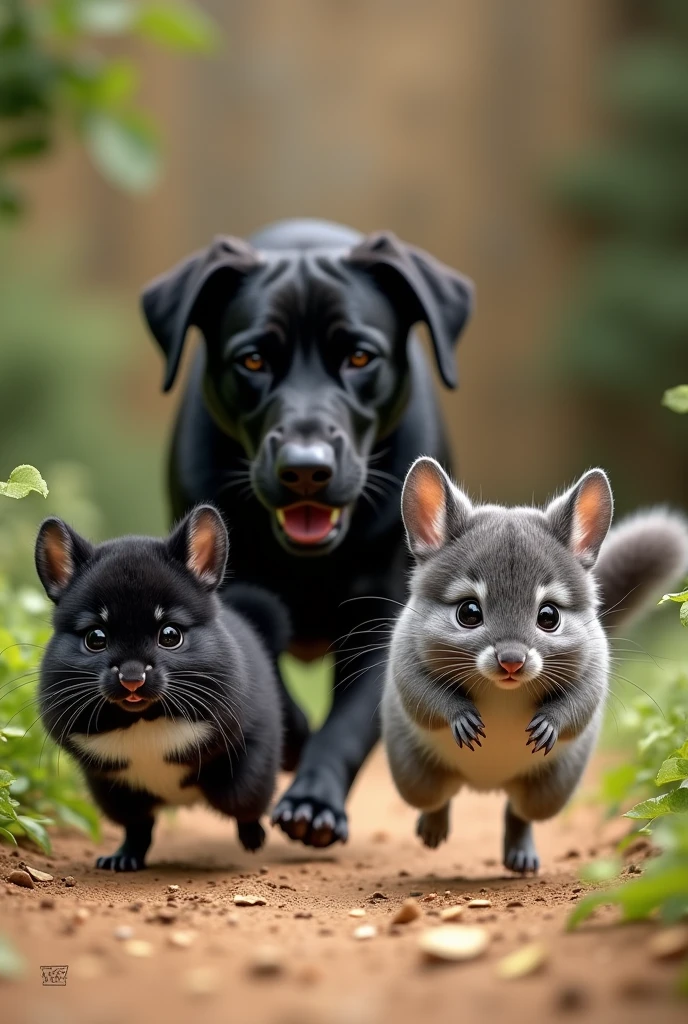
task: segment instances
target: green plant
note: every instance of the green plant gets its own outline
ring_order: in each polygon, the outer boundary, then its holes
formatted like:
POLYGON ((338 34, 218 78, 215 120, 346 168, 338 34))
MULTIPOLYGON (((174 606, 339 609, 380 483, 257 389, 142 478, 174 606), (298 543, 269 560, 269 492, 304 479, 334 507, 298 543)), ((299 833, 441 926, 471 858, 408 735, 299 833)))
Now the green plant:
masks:
POLYGON ((105 41, 110 49, 112 39, 128 37, 195 54, 213 49, 218 33, 212 20, 190 2, 139 2, 135 0, 46 0, 39 4, 24 0, 4 0, 0 16, 0 214, 16 214, 23 208, 22 194, 8 178, 8 169, 19 162, 43 157, 52 149, 66 124, 76 132, 100 172, 117 187, 138 192, 153 186, 159 173, 159 147, 156 128, 136 103, 140 75, 134 61, 120 57, 108 57, 96 48, 95 41, 105 41))
MULTIPOLYGON (((59 752, 46 739, 36 719, 36 693, 40 656, 51 630, 46 619, 49 604, 38 591, 26 589, 15 592, 0 578, 0 838, 16 844, 16 836, 25 836, 47 852, 51 845, 44 825, 52 822, 51 813, 63 823, 78 826, 92 833, 97 829, 97 819, 92 808, 83 798, 81 785, 70 766, 61 778, 59 774, 59 752)), ((7 482, 0 482, 0 495, 20 500, 32 492, 48 497, 48 488, 40 474, 33 466, 23 465, 13 469, 7 482)))
POLYGON ((38 719, 37 698, 38 673, 42 652, 50 636, 49 603, 38 591, 30 588, 12 589, 0 577, 0 838, 16 843, 16 836, 26 835, 44 850, 49 850, 50 844, 45 825, 55 821, 63 825, 77 827, 93 835, 97 835, 98 819, 95 810, 85 797, 83 785, 77 770, 67 758, 61 758, 59 749, 47 739, 38 719))

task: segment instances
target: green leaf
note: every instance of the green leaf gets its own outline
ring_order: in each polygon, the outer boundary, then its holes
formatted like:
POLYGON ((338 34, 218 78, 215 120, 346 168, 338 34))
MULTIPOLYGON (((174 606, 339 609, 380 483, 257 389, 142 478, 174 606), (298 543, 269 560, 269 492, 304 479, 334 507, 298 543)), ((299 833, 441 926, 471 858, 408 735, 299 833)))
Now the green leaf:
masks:
POLYGON ((11 832, 4 828, 5 827, 0 826, 0 837, 4 838, 4 840, 17 847, 17 841, 15 836, 11 832))
POLYGON ((7 482, 0 482, 0 495, 18 499, 25 497, 33 490, 46 498, 49 492, 46 484, 38 471, 31 465, 20 465, 12 471, 7 482))
POLYGON ((634 819, 653 819, 664 815, 688 812, 688 788, 678 788, 669 793, 640 802, 624 815, 634 819))
POLYGON ((25 969, 25 961, 12 944, 7 936, 0 934, 0 976, 6 980, 10 980, 18 977, 22 975, 25 969))
POLYGON ((662 604, 669 601, 677 603, 682 603, 688 600, 688 589, 674 593, 668 593, 663 596, 658 604, 662 604))
POLYGON ((688 599, 682 603, 679 614, 680 618, 680 621, 683 626, 688 627, 688 599))
POLYGON ((9 787, 15 779, 12 774, 6 770, 0 769, 0 788, 5 787, 9 787))
POLYGON ((51 845, 49 837, 45 829, 41 823, 36 820, 23 815, 18 815, 18 822, 28 837, 32 839, 34 843, 39 846, 42 851, 48 855, 51 851, 51 845))
POLYGON ((656 785, 660 786, 677 781, 681 781, 688 778, 688 759, 680 757, 672 757, 664 761, 660 768, 655 780, 656 785))
POLYGON ((637 920, 645 918, 656 909, 662 906, 669 900, 681 900, 680 907, 688 896, 688 873, 684 863, 667 859, 665 863, 658 862, 660 867, 651 874, 648 869, 645 874, 610 889, 588 895, 577 906, 568 921, 567 928, 571 930, 590 916, 597 907, 604 905, 616 905, 621 906, 625 920, 637 920))
POLYGON ((662 404, 671 410, 677 413, 688 413, 688 385, 680 385, 665 391, 662 400, 662 404))
POLYGON ((159 153, 157 143, 149 125, 138 116, 132 114, 120 115, 100 113, 89 116, 84 122, 83 129, 86 145, 93 161, 108 180, 117 187, 133 192, 143 192, 149 190, 157 181, 159 174, 159 153))
POLYGON ((100 35, 119 35, 130 29, 135 18, 135 5, 129 0, 81 0, 76 5, 76 23, 82 32, 100 35))
POLYGON ((207 52, 214 49, 218 42, 218 29, 212 20, 201 10, 187 3, 176 2, 150 3, 142 5, 134 26, 140 35, 164 46, 189 52, 207 52))

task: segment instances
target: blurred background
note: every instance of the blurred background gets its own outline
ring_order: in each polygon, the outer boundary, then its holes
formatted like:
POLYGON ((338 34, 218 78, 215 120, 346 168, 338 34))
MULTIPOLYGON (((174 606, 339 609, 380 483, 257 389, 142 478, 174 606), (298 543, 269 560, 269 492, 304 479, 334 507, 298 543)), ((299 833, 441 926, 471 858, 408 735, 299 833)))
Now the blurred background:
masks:
MULTIPOLYGON (((677 0, 395 0, 198 0, 185 39, 131 21, 133 5, 117 0, 66 0, 29 4, 6 0, 0 95, 3 131, 22 122, 7 104, 18 52, 7 46, 9 14, 28 7, 50 15, 37 42, 52 55, 68 56, 93 93, 89 98, 58 84, 42 140, 0 165, 6 187, 0 245, 0 479, 19 461, 37 464, 52 487, 47 505, 94 535, 165 529, 167 518, 164 471, 168 435, 179 393, 161 396, 162 362, 138 315, 138 294, 144 282, 220 232, 243 235, 279 217, 312 216, 338 220, 365 232, 386 227, 474 278, 478 309, 458 348, 460 391, 440 393, 462 479, 471 491, 497 501, 541 500, 593 463, 610 471, 621 512, 640 502, 687 502, 686 423, 660 406, 662 391, 688 376, 688 9, 677 0), (99 102, 120 115, 123 96, 134 137, 108 136, 99 102)), ((31 513, 17 504, 2 516, 22 522, 31 513)), ((1 554, 6 563, 20 556, 13 538, 1 554)))

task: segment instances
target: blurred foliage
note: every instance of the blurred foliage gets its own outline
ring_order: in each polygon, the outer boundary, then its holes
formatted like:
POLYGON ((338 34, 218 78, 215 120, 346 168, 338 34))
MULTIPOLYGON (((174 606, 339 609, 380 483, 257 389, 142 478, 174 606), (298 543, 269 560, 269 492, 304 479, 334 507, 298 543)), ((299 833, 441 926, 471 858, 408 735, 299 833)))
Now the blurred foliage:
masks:
POLYGON ((0 495, 16 499, 21 499, 33 492, 39 493, 42 497, 47 498, 49 492, 46 484, 35 467, 28 465, 21 465, 14 469, 6 482, 0 482, 0 495))
MULTIPOLYGON (((42 652, 51 632, 49 601, 35 589, 25 588, 14 591, 0 578, 0 838, 14 843, 17 836, 26 836, 47 852, 51 846, 44 826, 53 822, 80 828, 95 837, 98 829, 98 814, 86 797, 78 770, 45 735, 39 720, 37 704, 38 673, 42 652)), ((73 710, 78 693, 65 700, 65 715, 73 710)))
POLYGON ((22 194, 8 176, 12 167, 20 162, 45 156, 54 146, 66 127, 77 133, 102 175, 117 187, 134 192, 149 189, 158 179, 160 159, 158 133, 150 118, 137 105, 140 75, 136 64, 129 59, 109 56, 113 38, 137 38, 175 50, 196 53, 211 51, 218 40, 218 29, 205 13, 189 2, 137 2, 133 0, 4 0, 0 9, 0 215, 15 215, 23 208, 22 194))
MULTIPOLYGON (((558 371, 570 388, 585 398, 597 455, 605 454, 606 438, 621 415, 641 417, 648 443, 655 449, 660 462, 664 453, 680 463, 683 440, 678 424, 655 406, 654 395, 684 375, 688 325, 688 19, 684 0, 613 0, 611 16, 618 40, 603 58, 595 98, 603 133, 599 141, 564 165, 553 181, 557 202, 582 235, 582 263, 559 328, 556 355, 558 371)), ((623 498, 635 502, 640 494, 632 460, 620 461, 626 466, 617 475, 623 498)), ((674 481, 674 495, 685 494, 688 489, 681 480, 674 481)))
MULTIPOLYGON (((30 262, 17 251, 16 240, 11 254, 0 247, 0 306, 3 312, 0 321, 0 467, 28 461, 43 468, 51 489, 43 513, 62 516, 92 539, 124 532, 160 532, 166 527, 163 505, 164 461, 160 458, 165 426, 149 411, 146 384, 140 381, 140 328, 134 312, 126 313, 116 301, 93 290, 76 294, 68 280, 68 263, 62 246, 52 253, 48 244, 30 262)), ((4 503, 0 539, 0 566, 10 579, 33 579, 32 550, 37 525, 33 503, 4 503)))

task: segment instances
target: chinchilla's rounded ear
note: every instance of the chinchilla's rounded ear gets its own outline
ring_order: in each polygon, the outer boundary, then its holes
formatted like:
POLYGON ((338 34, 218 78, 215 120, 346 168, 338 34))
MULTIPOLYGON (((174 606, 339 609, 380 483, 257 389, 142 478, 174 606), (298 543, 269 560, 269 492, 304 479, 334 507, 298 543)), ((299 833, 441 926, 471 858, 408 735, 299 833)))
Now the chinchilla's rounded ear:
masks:
POLYGON ((191 574, 208 590, 215 590, 222 584, 226 567, 229 545, 227 530, 220 513, 213 505, 200 505, 193 509, 178 525, 168 539, 168 549, 172 557, 184 564, 191 574))
POLYGON ((438 462, 428 457, 421 457, 411 466, 404 483, 402 494, 402 515, 411 551, 419 560, 439 550, 451 539, 460 535, 471 512, 471 503, 464 493, 454 486, 438 462))
POLYGON ((35 547, 35 563, 38 575, 45 590, 50 599, 57 603, 79 569, 92 557, 93 551, 92 545, 57 517, 50 517, 43 521, 39 529, 35 547))
POLYGON ((613 495, 608 477, 602 469, 596 468, 585 473, 573 487, 549 505, 546 513, 555 536, 570 550, 587 570, 595 564, 601 546, 609 530, 613 514, 613 495))
POLYGON ((209 247, 196 253, 150 283, 144 290, 141 297, 142 310, 150 330, 166 356, 167 361, 163 390, 168 391, 174 384, 188 328, 197 325, 206 336, 219 321, 224 307, 232 298, 247 274, 261 265, 263 261, 257 252, 246 242, 238 238, 218 236, 209 247))
POLYGON ((399 240, 392 232, 377 232, 367 237, 350 251, 346 261, 367 270, 390 301, 398 314, 407 319, 409 329, 415 322, 423 322, 428 326, 439 371, 445 385, 449 388, 457 387, 457 374, 454 362, 454 347, 473 310, 474 285, 469 279, 424 251, 399 240))

